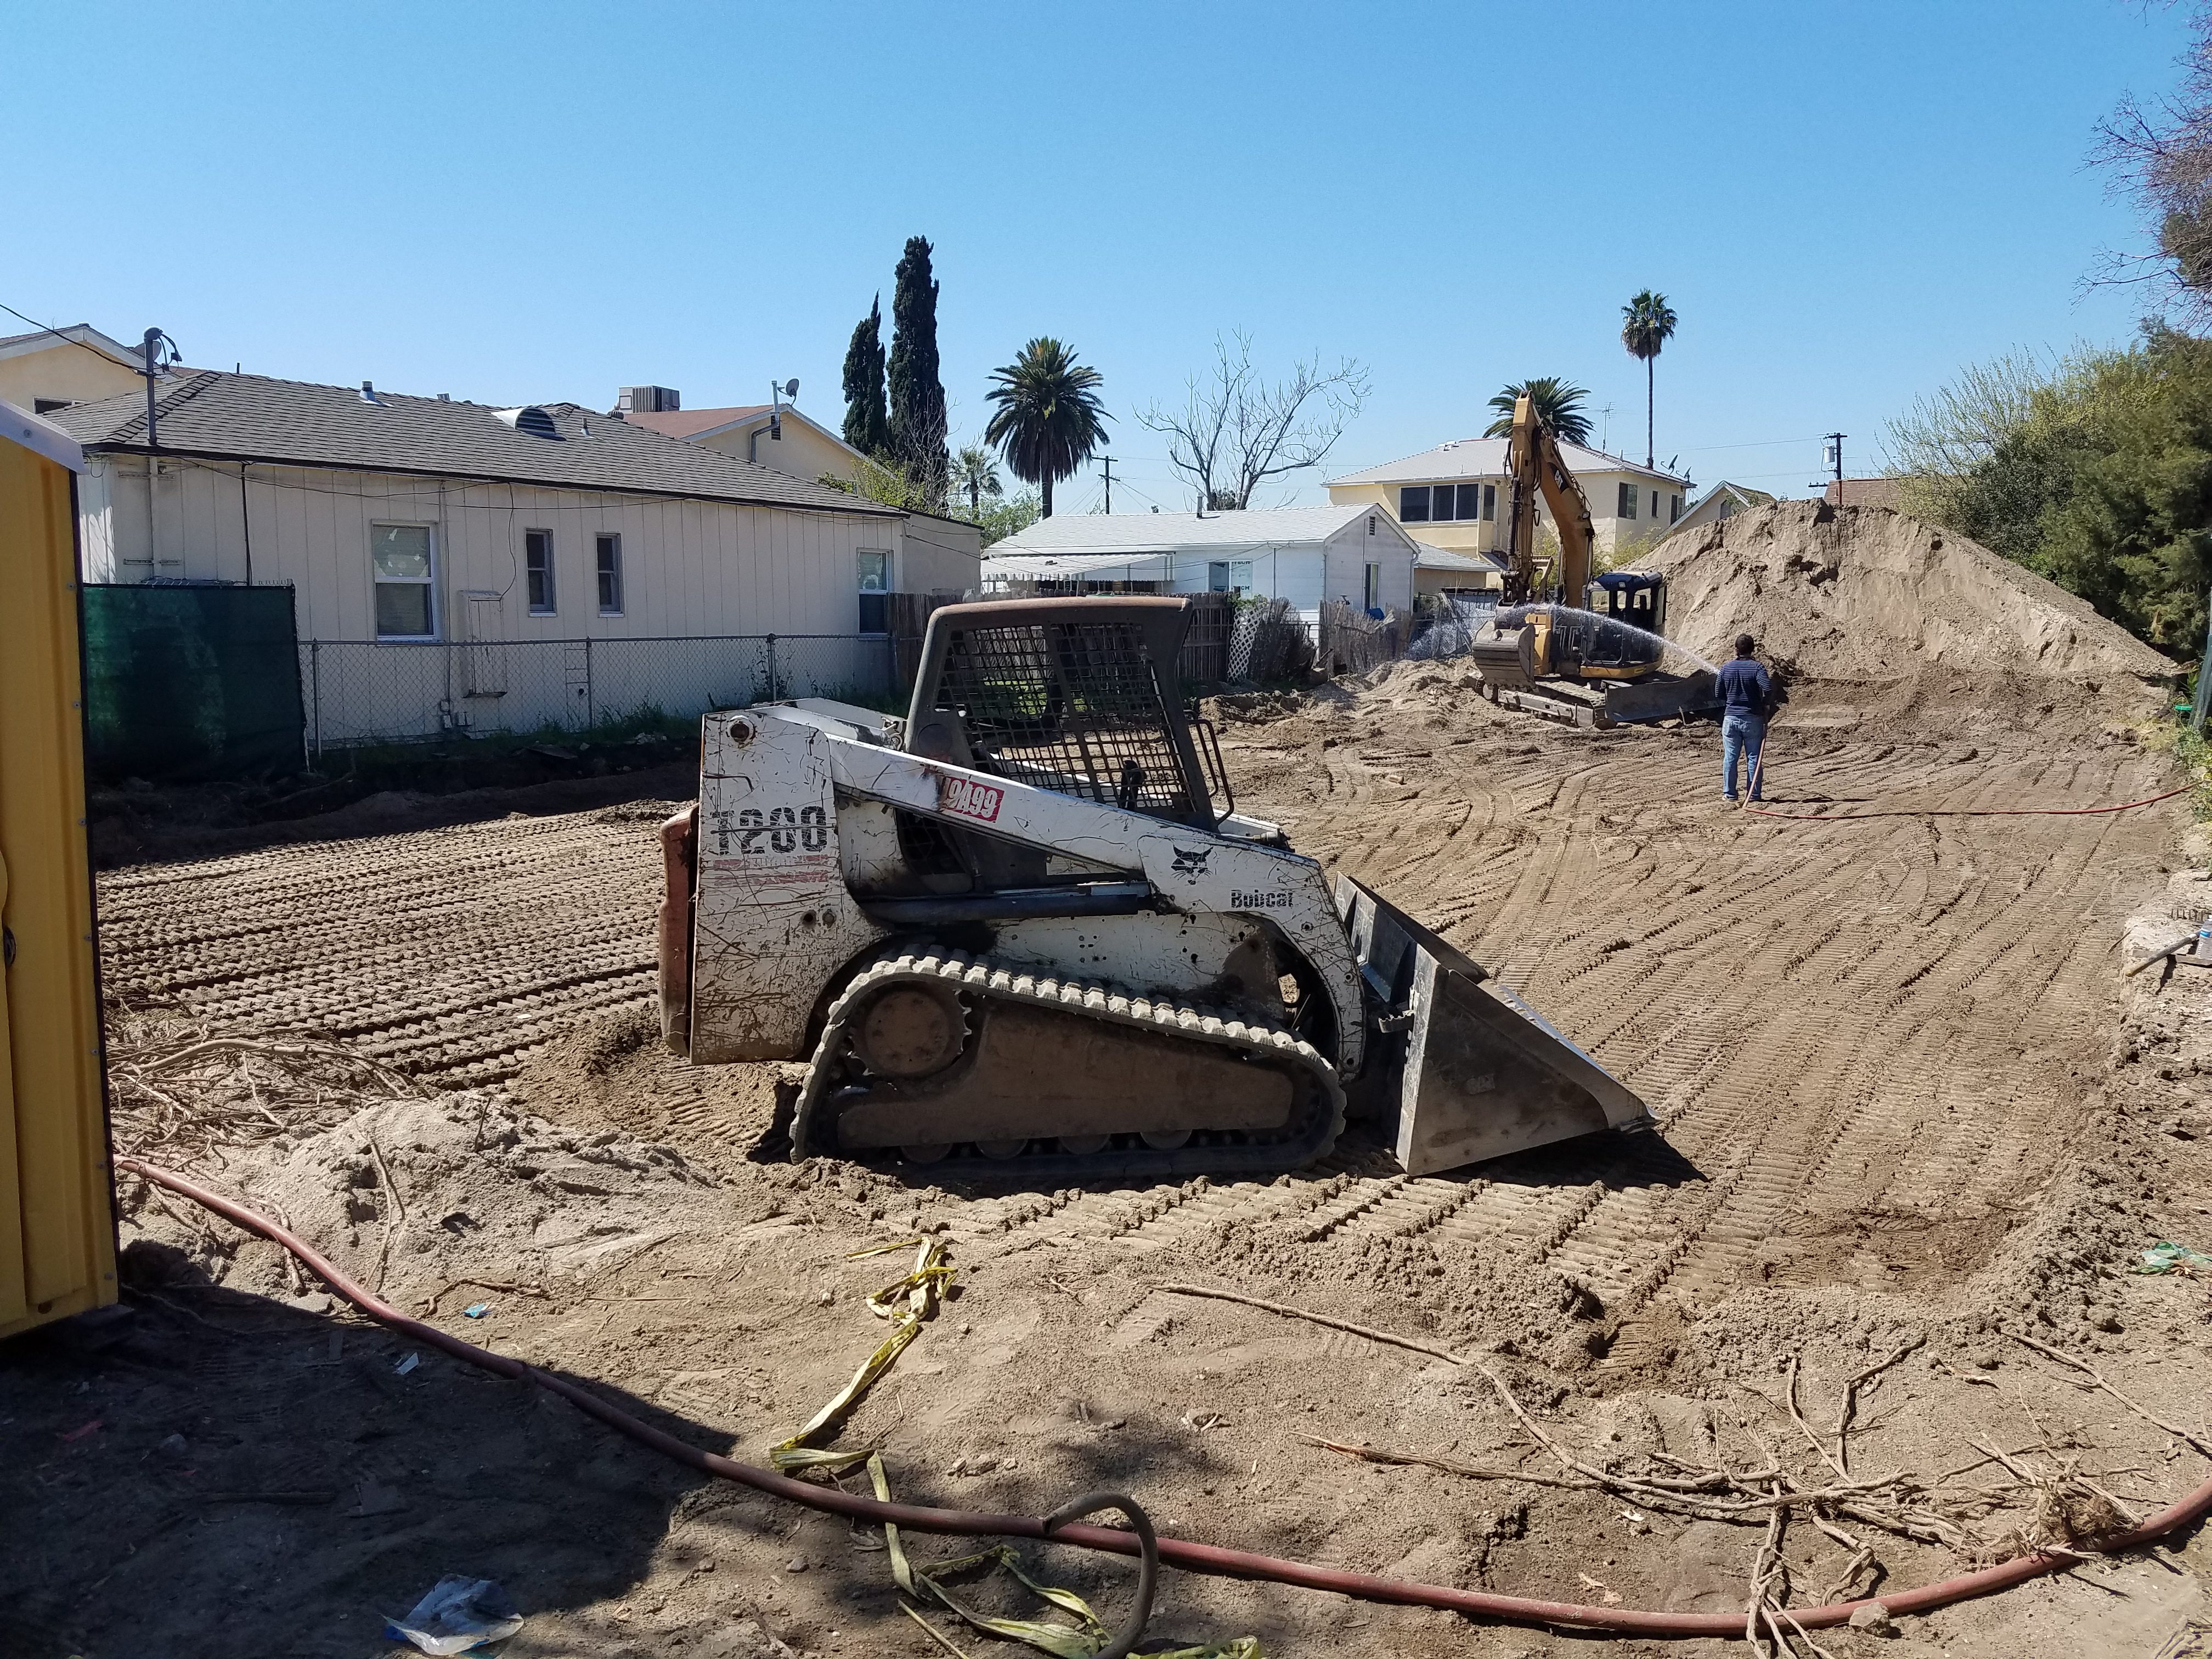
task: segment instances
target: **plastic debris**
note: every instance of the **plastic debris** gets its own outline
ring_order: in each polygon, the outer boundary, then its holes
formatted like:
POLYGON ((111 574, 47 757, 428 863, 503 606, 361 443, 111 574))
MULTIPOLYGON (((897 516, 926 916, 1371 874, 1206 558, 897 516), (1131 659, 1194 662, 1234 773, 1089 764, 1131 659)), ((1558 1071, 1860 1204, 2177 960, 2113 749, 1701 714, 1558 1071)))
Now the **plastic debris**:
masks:
POLYGON ((2212 1273, 2212 1257, 2185 1245, 2168 1241, 2160 1241, 2142 1252, 2140 1262, 2130 1268, 2132 1272, 2146 1274, 2175 1274, 2187 1278, 2212 1273))
POLYGON ((480 1302, 471 1304, 463 1310, 464 1316, 471 1319, 481 1319, 489 1311, 490 1304, 480 1302))
POLYGON ((457 1655, 513 1635, 525 1622, 505 1591, 494 1581, 449 1575, 441 1578, 403 1620, 388 1618, 385 1633, 388 1639, 405 1641, 423 1653, 438 1656, 457 1655))
POLYGON ((420 1354, 416 1352, 410 1352, 393 1367, 397 1375, 404 1376, 412 1372, 420 1364, 420 1354))

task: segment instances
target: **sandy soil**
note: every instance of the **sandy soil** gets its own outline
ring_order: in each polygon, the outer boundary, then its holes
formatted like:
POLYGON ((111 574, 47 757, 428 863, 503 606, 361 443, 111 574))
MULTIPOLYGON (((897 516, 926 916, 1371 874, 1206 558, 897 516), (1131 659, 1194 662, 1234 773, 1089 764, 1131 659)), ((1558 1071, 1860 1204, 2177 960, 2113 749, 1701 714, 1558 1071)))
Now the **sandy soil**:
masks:
MULTIPOLYGON (((1937 1480, 1993 1445, 2047 1473, 2069 1462, 2142 1510, 2212 1474, 2212 1462, 2002 1334, 2018 1328, 2099 1365, 2150 1409, 2202 1436, 2211 1380, 2204 1283, 2118 1271, 2154 1238, 2212 1237, 2210 973, 2118 977, 2128 928, 2142 942, 2203 903, 2171 809, 2074 819, 1881 817, 1824 826, 1727 811, 1715 800, 1709 735, 1575 732, 1490 710, 1449 665, 1401 665, 1373 688, 1224 710, 1240 795, 1489 962, 1651 1100, 1662 1134, 1558 1147, 1451 1177, 1407 1180, 1355 1137, 1325 1165, 1273 1183, 1061 1192, 945 1190, 842 1164, 781 1162, 772 1067, 679 1067, 653 1043, 647 1003, 655 803, 337 840, 116 872, 102 888, 109 994, 219 1024, 304 1030, 359 1046, 441 1091, 204 1166, 452 1328, 599 1385, 699 1443, 759 1458, 833 1392, 882 1333, 859 1301, 887 1272, 850 1251, 926 1230, 951 1241, 963 1292, 852 1419, 840 1444, 881 1446, 901 1496, 1042 1511, 1087 1483, 1126 1485, 1174 1532, 1425 1578, 1569 1599, 1721 1610, 1741 1607, 1759 1529, 1669 1516, 1602 1494, 1348 1462, 1304 1436, 1555 1473, 1479 1376, 1358 1338, 1158 1288, 1177 1279, 1224 1285, 1468 1351, 1567 1446, 1627 1470, 1650 1456, 1814 1465, 1778 1400, 1793 1355, 1811 1420, 1830 1422, 1845 1377, 1915 1336, 1923 1343, 1861 1392, 1854 1466, 1937 1480)), ((24 1654, 374 1650, 377 1623, 449 1571, 500 1577, 532 1615, 510 1653, 921 1655, 936 1650, 895 1607, 879 1541, 665 1468, 560 1407, 430 1357, 402 1376, 403 1345, 296 1295, 276 1252, 175 1218, 132 1191, 130 1330, 94 1354, 43 1339, 5 1353, 6 1516, 36 1528, 0 1555, 1 1632, 24 1654)), ((2116 732, 1983 728, 1922 707, 1868 720, 1815 690, 1776 731, 1769 786, 1780 811, 2101 804, 2167 787, 2170 767, 2116 732)), ((1825 1638, 1836 1654, 2148 1654, 2211 1624, 2203 1543, 2154 1563, 2094 1569, 1873 1637, 1825 1638)), ((1547 1654, 1567 1638, 1171 1574, 1155 1631, 1194 1640, 1259 1635, 1271 1654, 1547 1654)), ((2035 1509, 1984 1464, 1941 1488, 1990 1554, 2035 1509)), ((1962 1553, 1871 1532, 1880 1587, 1954 1571, 1962 1553)), ((1840 1578, 1852 1550, 1803 1525, 1785 1545, 1801 1598, 1840 1578)), ((1121 1569, 1053 1553, 1048 1575, 1119 1606, 1121 1569)))
MULTIPOLYGON (((662 1053, 651 1019, 655 800, 513 819, 404 802, 207 857, 115 871, 101 886, 107 993, 131 1023, 310 1033, 416 1080, 201 1157, 203 1176, 280 1214, 401 1303, 469 1337, 580 1378, 694 1443, 759 1460, 833 1393, 882 1336, 862 1297, 898 1269, 854 1251, 921 1235, 950 1244, 957 1294, 843 1428, 839 1445, 881 1448, 898 1496, 1040 1513, 1097 1484, 1134 1491, 1169 1532, 1369 1570, 1576 1601, 1740 1613, 1763 1528, 1570 1485, 1531 1431, 1617 1481, 1692 1466, 1911 1477, 1922 1536, 1841 1510, 1791 1522, 1782 1544, 1792 1600, 1915 1584, 2158 1507, 2212 1474, 2212 1293, 2205 1279, 2128 1273, 2154 1240, 2212 1243, 2212 971, 2120 972, 2212 904, 2183 802, 2086 817, 1932 815, 2124 802, 2174 786, 2176 770, 2137 738, 2152 669, 2093 617, 2012 618, 2106 675, 2057 677, 1989 654, 1980 622, 2039 597, 2009 579, 1933 581, 1918 527, 1860 526, 1879 545, 1840 580, 1790 566, 1833 526, 1814 512, 1705 539, 1678 570, 1802 657, 1766 781, 1775 817, 1723 807, 1711 731, 1577 732, 1492 709, 1454 664, 1393 665, 1368 684, 1217 704, 1239 797, 1486 961, 1648 1098, 1660 1132, 1575 1142, 1444 1177, 1407 1179, 1356 1132, 1323 1164, 1269 1182, 1052 1191, 934 1185, 892 1170, 786 1158, 775 1066, 690 1069, 662 1053), (1462 1364, 1165 1287, 1227 1286, 1456 1350, 1462 1364), (1804 579, 1855 645, 1782 637, 1804 579), (1881 584, 1911 579, 1943 627, 1908 638, 1881 584), (1314 1442, 1373 1446, 1500 1473, 1356 1462, 1314 1442)), ((101 1334, 64 1329, 0 1350, 0 1650, 32 1656, 376 1651, 379 1624, 448 1571, 500 1578, 530 1616, 507 1652, 720 1658, 940 1653, 897 1609, 880 1538, 675 1471, 552 1401, 407 1348, 318 1296, 279 1255, 125 1184, 130 1318, 101 1334)), ((2212 1652, 2212 1547, 2200 1539, 1871 1633, 1823 1637, 1834 1656, 2106 1659, 2212 1652)), ((1152 1630, 1191 1643, 1256 1635, 1273 1655, 1532 1656, 1585 1650, 1582 1639, 1171 1573, 1152 1630)), ((1031 1549, 1031 1570, 1119 1607, 1125 1568, 1031 1549)), ((1625 1643, 1613 1651, 1717 1655, 1724 1644, 1625 1643)))
POLYGON ((1809 677, 1851 680, 1915 675, 1929 667, 2014 678, 2069 678, 2114 691, 2143 678, 2171 675, 2177 667, 2069 592, 1967 538, 1886 509, 1793 501, 1743 514, 1668 539, 1642 562, 1669 577, 1670 629, 1680 643, 1717 661, 1726 659, 1736 633, 1749 630, 1771 652, 1809 677))

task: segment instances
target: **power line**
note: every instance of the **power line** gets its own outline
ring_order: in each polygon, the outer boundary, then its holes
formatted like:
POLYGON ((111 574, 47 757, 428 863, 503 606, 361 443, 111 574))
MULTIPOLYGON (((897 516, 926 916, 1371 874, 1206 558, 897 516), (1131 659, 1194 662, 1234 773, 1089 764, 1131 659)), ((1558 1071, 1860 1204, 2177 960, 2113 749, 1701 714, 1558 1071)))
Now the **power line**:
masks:
POLYGON ((1777 447, 1818 441, 1827 434, 1814 434, 1799 439, 1766 441, 1688 447, 1679 453, 1688 454, 1765 447, 1777 447))
POLYGON ((35 329, 81 349, 106 362, 115 362, 108 354, 73 337, 59 330, 40 323, 36 319, 0 301, 0 310, 31 325, 35 329))

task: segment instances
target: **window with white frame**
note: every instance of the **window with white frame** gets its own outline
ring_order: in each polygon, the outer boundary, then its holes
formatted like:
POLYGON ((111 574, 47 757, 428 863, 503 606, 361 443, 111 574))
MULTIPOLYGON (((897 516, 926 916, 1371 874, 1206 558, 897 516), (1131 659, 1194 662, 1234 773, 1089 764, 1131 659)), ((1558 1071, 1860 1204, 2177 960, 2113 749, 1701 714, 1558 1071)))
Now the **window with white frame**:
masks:
POLYGON ((1253 561, 1210 561, 1208 564, 1208 592, 1243 595, 1250 593, 1253 583, 1253 561))
POLYGON ((1638 517, 1638 488, 1632 483, 1624 482, 1618 485, 1616 517, 1632 521, 1638 517))
POLYGON ((605 617, 620 617, 624 610, 621 535, 604 532, 595 536, 595 554, 599 615, 605 617))
POLYGON ((1656 523, 1659 515, 1659 492, 1654 489, 1650 492, 1650 517, 1656 523))
POLYGON ((890 553, 886 550, 859 550, 857 553, 859 599, 858 632, 863 635, 884 635, 890 633, 890 553))
POLYGON ((379 640, 413 640, 435 637, 432 527, 427 525, 376 524, 371 526, 371 557, 376 630, 379 640))
POLYGON ((1364 607, 1370 611, 1379 609, 1381 605, 1382 563, 1370 562, 1364 565, 1364 607))
POLYGON ((550 530, 532 529, 525 531, 525 551, 526 604, 528 613, 534 615, 554 615, 557 610, 553 534, 550 530))
POLYGON ((1487 483, 1482 486, 1483 497, 1481 516, 1484 520, 1494 520, 1496 514, 1496 485, 1487 483))
POLYGON ((1431 493, 1429 485, 1401 487, 1398 519, 1404 523, 1426 522, 1430 520, 1431 493))
POLYGON ((1669 507, 1668 520, 1670 524, 1679 520, 1682 511, 1682 496, 1679 494, 1672 494, 1669 498, 1669 507))

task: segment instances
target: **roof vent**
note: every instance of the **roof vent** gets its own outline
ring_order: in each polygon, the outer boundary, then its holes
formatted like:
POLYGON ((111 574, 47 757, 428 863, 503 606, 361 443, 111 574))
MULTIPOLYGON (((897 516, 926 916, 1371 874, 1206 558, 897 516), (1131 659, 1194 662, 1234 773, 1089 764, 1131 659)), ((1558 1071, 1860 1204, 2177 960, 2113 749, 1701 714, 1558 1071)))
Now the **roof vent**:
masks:
POLYGON ((383 406, 380 399, 375 392, 371 381, 365 380, 362 383, 359 396, 363 403, 374 405, 383 406))
POLYGON ((544 407, 525 406, 520 408, 496 411, 497 418, 524 434, 545 440, 557 440, 561 435, 552 417, 544 407))
POLYGON ((675 389, 664 386, 648 385, 620 387, 618 392, 617 412, 669 412, 681 410, 680 393, 675 389))

